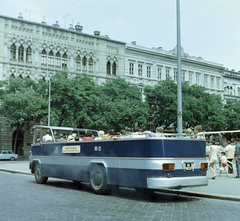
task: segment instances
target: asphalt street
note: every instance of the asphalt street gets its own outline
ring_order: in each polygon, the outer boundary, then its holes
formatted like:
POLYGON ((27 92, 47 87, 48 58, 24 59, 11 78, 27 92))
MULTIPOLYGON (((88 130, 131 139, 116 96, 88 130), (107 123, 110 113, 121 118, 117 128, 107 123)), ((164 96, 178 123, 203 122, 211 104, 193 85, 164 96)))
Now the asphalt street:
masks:
POLYGON ((212 221, 217 220, 240 220, 240 201, 235 201, 221 200, 186 196, 173 194, 159 193, 154 193, 151 197, 140 195, 132 189, 121 188, 112 192, 108 195, 98 195, 93 193, 90 189, 89 185, 86 184, 79 186, 70 181, 50 178, 47 184, 37 184, 33 176, 16 173, 11 173, 0 171, 0 190, 1 198, 0 203, 1 213, 0 221, 27 221, 38 220, 36 221, 49 220, 67 220, 71 221, 75 220, 94 221, 116 221, 145 220, 149 221, 170 220, 208 220, 212 221))

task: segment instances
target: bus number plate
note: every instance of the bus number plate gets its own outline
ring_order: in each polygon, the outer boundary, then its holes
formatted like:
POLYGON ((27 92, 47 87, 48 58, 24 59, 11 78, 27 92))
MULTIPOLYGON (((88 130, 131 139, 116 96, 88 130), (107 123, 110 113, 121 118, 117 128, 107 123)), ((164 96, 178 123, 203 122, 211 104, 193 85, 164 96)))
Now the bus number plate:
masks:
POLYGON ((186 163, 186 165, 185 169, 189 171, 190 170, 192 170, 191 163, 186 163))

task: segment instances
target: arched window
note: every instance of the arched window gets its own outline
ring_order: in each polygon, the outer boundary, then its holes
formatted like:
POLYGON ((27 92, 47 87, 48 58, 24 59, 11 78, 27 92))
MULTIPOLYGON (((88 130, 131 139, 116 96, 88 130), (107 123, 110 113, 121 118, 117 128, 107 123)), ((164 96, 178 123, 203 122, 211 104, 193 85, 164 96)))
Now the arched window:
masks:
POLYGON ((87 60, 85 56, 84 55, 82 62, 83 67, 83 71, 86 71, 87 69, 87 60))
POLYGON ((107 63, 107 74, 111 74, 111 64, 109 60, 107 63))
POLYGON ((55 62, 56 67, 57 66, 61 66, 61 61, 60 63, 61 57, 59 52, 56 53, 55 62))
POLYGON ((80 70, 81 68, 81 59, 79 55, 76 57, 76 70, 80 70))
POLYGON ((88 62, 88 68, 89 72, 93 72, 93 59, 91 57, 88 62))
POLYGON ((47 54, 45 49, 43 49, 41 55, 41 62, 42 64, 46 64, 47 62, 47 54))
POLYGON ((12 59, 16 59, 16 45, 14 43, 11 45, 10 52, 10 58, 12 59))
POLYGON ((113 62, 112 69, 112 74, 115 75, 116 75, 116 64, 117 63, 113 62))
POLYGON ((62 57, 62 67, 67 67, 67 56, 66 52, 65 52, 62 57))
POLYGON ((54 54, 52 50, 49 52, 48 59, 48 64, 50 65, 54 65, 54 54))
POLYGON ((18 59, 19 61, 23 61, 24 59, 24 48, 21 44, 18 51, 18 59))
POLYGON ((26 60, 27 62, 31 62, 32 60, 32 50, 30 46, 28 46, 28 48, 26 50, 26 60))

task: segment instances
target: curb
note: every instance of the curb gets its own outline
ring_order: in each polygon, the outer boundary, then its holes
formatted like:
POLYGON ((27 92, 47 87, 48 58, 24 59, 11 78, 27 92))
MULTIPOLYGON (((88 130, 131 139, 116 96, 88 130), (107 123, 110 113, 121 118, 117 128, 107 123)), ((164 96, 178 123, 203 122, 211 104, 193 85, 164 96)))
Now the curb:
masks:
POLYGON ((33 175, 29 172, 17 170, 5 169, 0 168, 0 171, 14 173, 22 174, 27 175, 33 175))
POLYGON ((227 196, 222 194, 214 195, 216 194, 203 193, 199 193, 191 191, 174 190, 161 190, 161 192, 168 193, 176 194, 179 195, 192 196, 205 198, 218 199, 225 200, 236 201, 240 201, 240 197, 233 196, 231 195, 227 196))

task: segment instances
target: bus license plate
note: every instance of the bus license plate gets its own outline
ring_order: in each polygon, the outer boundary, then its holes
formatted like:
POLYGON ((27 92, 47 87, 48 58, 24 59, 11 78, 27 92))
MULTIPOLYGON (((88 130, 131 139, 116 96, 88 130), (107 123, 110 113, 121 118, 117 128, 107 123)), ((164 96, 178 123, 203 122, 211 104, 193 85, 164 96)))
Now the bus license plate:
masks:
POLYGON ((190 170, 192 170, 191 163, 186 163, 186 165, 185 169, 189 171, 190 170))

